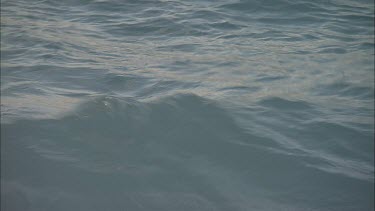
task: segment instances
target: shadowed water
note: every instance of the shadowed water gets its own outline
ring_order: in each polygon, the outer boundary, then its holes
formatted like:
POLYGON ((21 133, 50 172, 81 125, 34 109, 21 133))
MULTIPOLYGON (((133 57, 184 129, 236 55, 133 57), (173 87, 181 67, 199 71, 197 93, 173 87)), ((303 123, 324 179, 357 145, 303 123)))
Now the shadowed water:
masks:
POLYGON ((109 1, 1 0, 1 210, 259 210, 350 210, 374 210, 374 5, 372 1, 302 1, 270 0, 196 1, 187 2, 176 0, 109 1))

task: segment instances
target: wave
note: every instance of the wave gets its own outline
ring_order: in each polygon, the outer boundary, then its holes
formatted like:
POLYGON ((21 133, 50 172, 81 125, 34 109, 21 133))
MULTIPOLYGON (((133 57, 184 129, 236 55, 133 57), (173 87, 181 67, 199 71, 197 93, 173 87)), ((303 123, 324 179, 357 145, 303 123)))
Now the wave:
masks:
POLYGON ((1 164, 2 202, 2 210, 120 210, 125 208, 133 210, 369 210, 372 206, 374 175, 373 136, 373 78, 368 76, 373 70, 373 14, 373 3, 368 1, 342 1, 236 0, 232 1, 130 0, 38 0, 3 0, 1 11, 2 46, 1 51, 1 164))
MULTIPOLYGON (((354 161, 346 162, 335 153, 335 157, 303 144, 294 152, 285 148, 269 137, 250 132, 241 127, 231 115, 216 102, 191 94, 179 94, 142 103, 131 98, 94 97, 59 119, 29 120, 20 120, 2 126, 2 158, 8 160, 1 177, 6 181, 17 181, 16 187, 27 183, 31 187, 24 187, 23 195, 30 197, 29 191, 40 192, 34 197, 53 202, 45 193, 62 188, 67 195, 61 197, 67 200, 74 200, 66 197, 77 190, 85 191, 77 197, 85 201, 96 204, 91 198, 99 197, 84 187, 101 187, 102 194, 110 192, 124 195, 125 201, 116 198, 104 199, 104 204, 116 202, 120 207, 125 203, 137 210, 166 207, 179 207, 185 209, 200 207, 204 210, 246 210, 249 206, 248 197, 253 197, 253 206, 266 206, 255 199, 264 200, 264 191, 272 187, 272 198, 283 195, 283 190, 292 188, 296 191, 307 191, 322 181, 316 177, 326 178, 328 194, 346 191, 348 181, 356 187, 366 187, 372 179, 373 169, 366 164, 354 161), (43 183, 51 187, 47 189, 26 190, 43 183), (33 177, 27 177, 29 171, 33 171, 33 177), (335 186, 331 184, 333 177, 335 186)), ((305 136, 318 134, 325 135, 324 129, 331 130, 320 123, 315 123, 311 126, 305 125, 309 132, 300 131, 305 136)), ((275 98, 262 101, 265 106, 272 101, 278 108, 280 103, 295 105, 294 110, 311 108, 306 105, 275 98)), ((301 206, 311 199, 304 198, 302 203, 294 206, 301 206)), ((342 129, 341 134, 348 129, 342 129)), ((253 124, 259 124, 254 120, 253 124)))
POLYGON ((336 96, 343 97, 349 97, 355 99, 367 99, 369 100, 373 98, 374 94, 374 89, 370 87, 368 87, 342 82, 334 82, 334 83, 323 85, 325 84, 323 84, 315 89, 315 92, 320 95, 336 96))

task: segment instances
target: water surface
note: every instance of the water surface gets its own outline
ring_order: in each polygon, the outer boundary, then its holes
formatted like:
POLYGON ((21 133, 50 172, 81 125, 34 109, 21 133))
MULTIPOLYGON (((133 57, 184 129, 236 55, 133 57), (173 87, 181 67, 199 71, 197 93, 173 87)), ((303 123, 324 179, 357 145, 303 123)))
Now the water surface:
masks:
POLYGON ((1 0, 1 210, 65 210, 203 210, 260 210, 294 210, 345 211, 374 210, 374 2, 369 0, 335 0, 319 1, 259 0, 199 1, 163 0, 34 0, 1 0))

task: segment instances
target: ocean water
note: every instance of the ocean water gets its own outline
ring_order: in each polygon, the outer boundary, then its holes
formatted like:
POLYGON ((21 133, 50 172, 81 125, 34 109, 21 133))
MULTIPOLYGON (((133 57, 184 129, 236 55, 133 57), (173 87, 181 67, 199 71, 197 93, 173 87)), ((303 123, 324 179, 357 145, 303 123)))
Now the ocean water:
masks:
POLYGON ((107 211, 184 211, 365 211, 374 210, 374 4, 371 0, 191 0, 1 0, 1 211, 64 211, 68 210, 107 211))

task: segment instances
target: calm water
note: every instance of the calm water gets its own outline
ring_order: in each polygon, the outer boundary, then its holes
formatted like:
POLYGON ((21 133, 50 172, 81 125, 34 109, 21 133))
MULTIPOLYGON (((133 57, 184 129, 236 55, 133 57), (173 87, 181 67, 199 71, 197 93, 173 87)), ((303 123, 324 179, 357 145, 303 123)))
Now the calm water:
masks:
POLYGON ((173 0, 1 0, 1 208, 5 211, 65 211, 69 210, 96 211, 140 210, 149 211, 215 210, 222 211, 374 211, 374 4, 372 0, 195 0, 191 1, 173 0))

